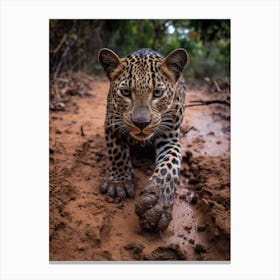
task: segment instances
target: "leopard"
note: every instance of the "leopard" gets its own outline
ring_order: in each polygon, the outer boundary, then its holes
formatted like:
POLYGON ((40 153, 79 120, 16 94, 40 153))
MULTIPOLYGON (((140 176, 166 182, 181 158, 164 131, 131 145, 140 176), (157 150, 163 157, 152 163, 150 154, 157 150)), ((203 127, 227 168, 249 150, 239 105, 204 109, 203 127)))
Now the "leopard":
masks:
POLYGON ((146 147, 151 146, 155 153, 155 165, 152 175, 135 200, 135 212, 139 219, 140 226, 144 231, 162 232, 166 230, 172 219, 172 213, 175 192, 179 185, 182 156, 181 152, 180 135, 181 124, 184 116, 186 84, 183 75, 183 71, 189 60, 188 52, 182 48, 173 49, 165 58, 158 52, 148 48, 140 49, 124 57, 120 57, 117 53, 108 48, 102 48, 98 54, 99 61, 110 83, 107 99, 107 107, 105 123, 105 135, 109 161, 108 179, 100 185, 99 190, 102 194, 117 202, 134 198, 136 181, 131 160, 131 152, 134 147, 146 147))

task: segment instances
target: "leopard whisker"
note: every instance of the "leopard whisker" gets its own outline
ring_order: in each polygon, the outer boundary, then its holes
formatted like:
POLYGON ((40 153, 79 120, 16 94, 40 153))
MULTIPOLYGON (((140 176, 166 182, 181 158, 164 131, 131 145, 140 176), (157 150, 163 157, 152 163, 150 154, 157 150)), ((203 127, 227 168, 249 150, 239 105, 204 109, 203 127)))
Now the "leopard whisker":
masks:
POLYGON ((118 125, 118 126, 123 124, 123 122, 121 121, 116 121, 118 122, 114 122, 108 125, 106 125, 106 128, 110 128, 118 125))
POLYGON ((119 126, 112 132, 114 133, 119 132, 120 133, 125 130, 127 130, 127 128, 125 124, 123 124, 119 126))

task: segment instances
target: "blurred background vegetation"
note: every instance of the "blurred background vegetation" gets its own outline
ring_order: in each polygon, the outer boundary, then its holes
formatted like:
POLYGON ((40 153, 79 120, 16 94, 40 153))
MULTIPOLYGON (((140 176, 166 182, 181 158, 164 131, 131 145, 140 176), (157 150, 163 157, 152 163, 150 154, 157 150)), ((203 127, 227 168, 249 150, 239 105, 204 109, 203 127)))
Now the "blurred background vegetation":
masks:
POLYGON ((134 51, 140 48, 150 48, 156 50, 164 56, 177 47, 184 48, 189 52, 190 58, 190 62, 184 74, 190 81, 225 78, 229 79, 230 73, 230 20, 163 20, 165 19, 143 20, 60 20, 52 19, 50 23, 50 78, 57 77, 61 73, 69 71, 82 71, 91 75, 99 75, 103 72, 97 58, 97 54, 99 49, 104 47, 111 48, 121 56, 125 56, 134 51))

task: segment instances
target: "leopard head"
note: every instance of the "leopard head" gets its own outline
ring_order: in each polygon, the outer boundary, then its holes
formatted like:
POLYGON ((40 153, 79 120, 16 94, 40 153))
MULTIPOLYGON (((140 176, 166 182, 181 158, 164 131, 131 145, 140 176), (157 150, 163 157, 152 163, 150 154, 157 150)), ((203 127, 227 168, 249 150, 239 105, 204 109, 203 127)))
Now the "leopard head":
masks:
POLYGON ((110 81, 110 89, 108 101, 111 107, 110 112, 118 116, 119 121, 121 119, 120 125, 124 124, 130 134, 138 140, 143 141, 147 140, 162 129, 161 124, 170 110, 175 99, 177 90, 177 83, 188 60, 188 55, 185 49, 176 49, 164 58, 158 53, 149 49, 141 49, 121 59, 116 53, 109 49, 104 48, 99 51, 99 60, 105 71, 110 81))

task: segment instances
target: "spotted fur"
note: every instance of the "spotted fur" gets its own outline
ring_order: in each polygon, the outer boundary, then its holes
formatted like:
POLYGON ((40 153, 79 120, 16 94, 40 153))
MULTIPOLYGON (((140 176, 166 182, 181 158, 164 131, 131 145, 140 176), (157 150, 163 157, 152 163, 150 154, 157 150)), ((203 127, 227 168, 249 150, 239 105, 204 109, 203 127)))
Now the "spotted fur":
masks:
MULTIPOLYGON (((154 185, 158 191, 157 200, 163 205, 173 205, 174 193, 179 181, 181 158, 181 148, 179 140, 180 126, 183 118, 185 95, 185 84, 181 74, 188 60, 187 52, 183 49, 176 49, 165 58, 158 53, 149 49, 141 49, 121 59, 113 50, 103 49, 99 53, 99 60, 105 71, 110 81, 110 87, 107 102, 107 110, 105 126, 106 139, 110 163, 109 178, 101 187, 99 191, 114 198, 123 199, 134 196, 134 176, 129 154, 130 147, 134 145, 154 145, 156 154, 155 169, 149 183, 154 185)), ((152 207, 148 206, 147 211, 152 207)))

